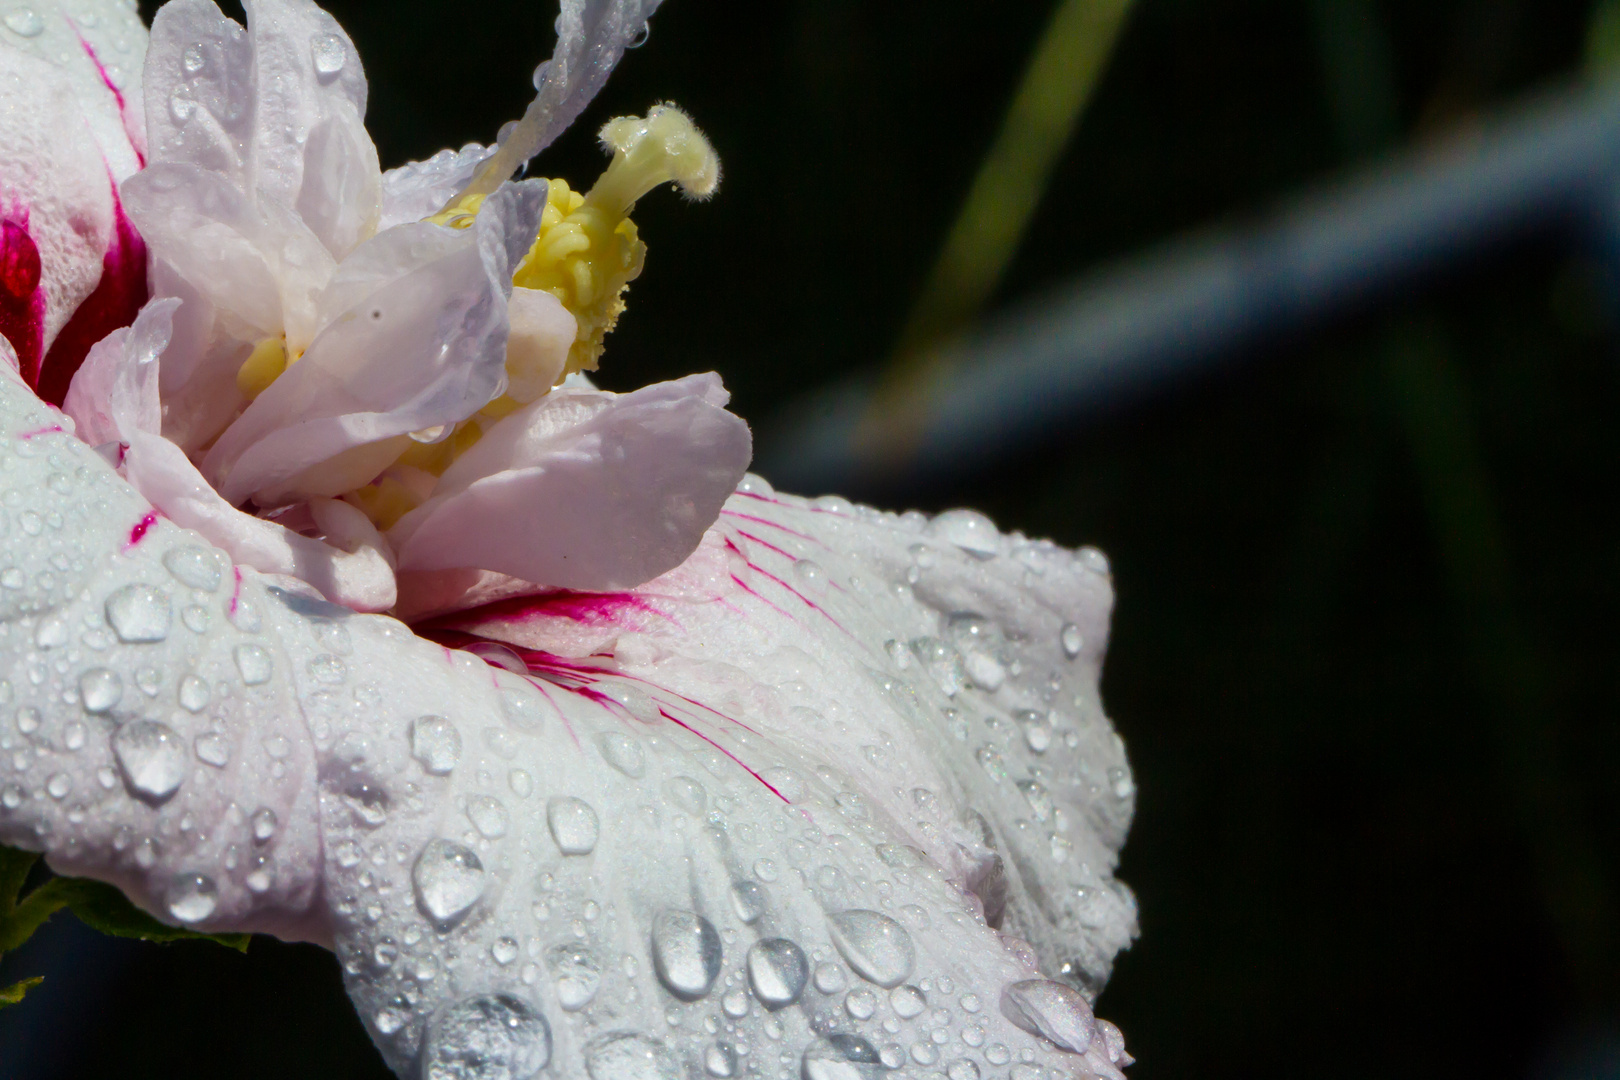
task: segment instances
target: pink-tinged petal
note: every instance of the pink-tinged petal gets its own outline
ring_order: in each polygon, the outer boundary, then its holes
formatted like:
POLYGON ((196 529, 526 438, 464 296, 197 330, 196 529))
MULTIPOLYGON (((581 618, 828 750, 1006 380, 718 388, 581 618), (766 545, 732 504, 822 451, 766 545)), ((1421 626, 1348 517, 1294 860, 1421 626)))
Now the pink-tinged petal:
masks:
POLYGON ((440 211, 471 181, 478 167, 494 149, 470 142, 458 151, 445 149, 422 161, 409 163, 384 173, 382 178, 383 198, 380 228, 385 229, 397 225, 421 220, 440 211))
POLYGON ((730 555, 713 599, 666 602, 666 627, 621 635, 609 655, 570 658, 439 633, 480 653, 430 644, 391 619, 347 613, 287 583, 239 569, 161 517, 11 378, 0 385, 0 451, 22 510, 61 515, 64 526, 6 549, 23 586, 0 593, 0 663, 32 752, 0 759, 0 840, 46 851, 57 868, 113 881, 162 918, 216 930, 256 929, 333 944, 359 1014, 402 1077, 480 1049, 524 1072, 606 1077, 633 1065, 680 1077, 738 1061, 730 1041, 784 1055, 804 1076, 864 1076, 908 1060, 992 1075, 1012 1057, 1038 1070, 1119 1080, 1124 1047, 1062 978, 1090 987, 1129 927, 1130 899, 1108 874, 1130 800, 1122 756, 1095 699, 1109 588, 1098 561, 996 534, 982 520, 898 518, 772 496, 754 482, 716 533, 730 555), (934 647, 885 648, 886 637, 952 639, 997 656, 1000 684, 944 688, 934 647), (959 1016, 965 1038, 943 1052, 931 1037, 940 1008, 959 1016), (1051 906, 1077 953, 1048 950, 1038 934, 1051 906), (1023 710, 1043 713, 1057 739, 1035 754, 1023 710), (722 1047, 702 1024, 722 1011, 729 1027, 722 1047), (763 556, 745 547, 755 528, 771 532, 763 556), (969 722, 974 740, 957 747, 956 721, 969 722), (1038 768, 1042 790, 1013 783, 1038 768))
POLYGON ((562 388, 504 419, 445 471, 435 498, 404 517, 391 533, 403 569, 424 571, 474 566, 549 585, 588 590, 613 590, 637 586, 676 567, 693 552, 751 460, 751 440, 746 424, 722 408, 727 397, 713 373, 651 386, 626 395, 562 388))
POLYGON ((1107 641, 1112 590, 1103 556, 999 534, 983 516, 956 510, 934 519, 883 514, 836 499, 811 502, 776 493, 752 476, 723 512, 693 565, 640 589, 593 595, 551 593, 511 599, 428 623, 435 633, 457 632, 511 644, 541 664, 546 656, 579 656, 579 644, 600 655, 569 661, 666 691, 659 701, 695 700, 748 726, 778 747, 784 765, 808 779, 820 748, 836 748, 834 764, 876 817, 906 823, 906 840, 978 897, 992 926, 1033 944, 1042 971, 1095 991, 1135 932, 1135 900, 1112 875, 1134 806, 1134 787, 1122 748, 1102 708, 1097 681, 1107 641), (666 587, 681 578, 714 586, 715 594, 666 587))
POLYGON ((152 21, 146 81, 145 115, 151 159, 155 162, 184 163, 215 172, 239 186, 245 185, 255 122, 252 43, 243 27, 226 17, 211 0, 171 0, 159 8, 152 21))
POLYGON ((135 432, 160 433, 162 422, 158 360, 171 339, 173 315, 180 302, 170 299, 148 303, 130 328, 116 330, 94 346, 75 376, 61 408, 75 421, 77 436, 93 447, 112 442, 128 442, 135 432))
POLYGON ((508 308, 510 328, 507 352, 508 394, 518 401, 530 402, 549 392, 563 375, 570 349, 578 333, 577 319, 549 292, 514 286, 508 308))
MULTIPOLYGON (((472 229, 421 226, 440 233, 425 264, 404 261, 393 278, 375 275, 381 284, 322 329, 307 352, 245 410, 208 452, 202 465, 227 500, 238 503, 252 496, 266 506, 309 495, 334 496, 369 482, 404 447, 379 445, 419 430, 459 421, 475 413, 498 392, 504 369, 511 268, 531 244, 545 196, 545 184, 531 181, 507 186, 486 201, 472 229)), ((396 229, 372 242, 394 252, 396 229)), ((367 264, 370 246, 363 246, 349 261, 367 264)), ((345 277, 328 287, 343 289, 345 277)))
POLYGON ((60 403, 74 372, 95 340, 130 320, 145 298, 145 253, 119 207, 115 185, 139 167, 141 155, 139 62, 145 47, 145 32, 132 12, 109 0, 96 0, 68 11, 53 1, 16 9, 28 33, 9 31, 0 42, 0 90, 8 104, 0 119, 0 255, 0 333, 13 343, 24 379, 48 400, 60 403), (113 50, 112 39, 120 37, 131 52, 113 50), (103 64, 107 55, 136 67, 103 64))

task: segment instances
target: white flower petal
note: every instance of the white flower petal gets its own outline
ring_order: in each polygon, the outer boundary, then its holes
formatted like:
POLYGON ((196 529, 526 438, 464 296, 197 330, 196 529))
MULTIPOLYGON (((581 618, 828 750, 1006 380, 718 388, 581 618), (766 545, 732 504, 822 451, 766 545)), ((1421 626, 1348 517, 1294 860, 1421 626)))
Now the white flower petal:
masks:
POLYGON ((71 13, 54 0, 8 8, 13 23, 0 36, 0 92, 7 104, 0 114, 0 254, 0 332, 13 342, 24 378, 58 402, 89 346, 116 326, 126 324, 144 297, 144 252, 119 207, 115 185, 138 168, 144 144, 140 114, 140 63, 147 36, 134 12, 111 0, 75 4, 71 13), (128 53, 113 49, 113 39, 121 40, 128 53))
POLYGON ((1039 981, 1073 958, 1073 980, 1092 986, 1132 926, 1130 896, 1108 876, 1130 806, 1122 755, 1095 698, 1110 588, 1096 560, 986 531, 981 520, 901 518, 776 496, 753 480, 715 532, 727 573, 711 600, 557 594, 532 601, 520 624, 536 632, 589 617, 620 626, 612 654, 576 659, 529 653, 538 680, 502 669, 519 657, 492 645, 485 660, 417 638, 392 619, 355 615, 226 563, 169 522, 153 519, 133 492, 9 378, 0 389, 0 469, 22 497, 7 512, 60 516, 60 524, 7 549, 0 604, 10 630, 0 645, 12 754, 0 758, 0 839, 47 851, 57 869, 109 879, 161 917, 210 929, 256 929, 334 943, 358 1011, 401 1076, 479 1048, 523 1070, 600 1077, 632 1065, 671 1078, 785 1053, 807 1075, 867 1077, 910 1060, 927 1069, 963 1059, 990 1075, 1009 1062, 1118 1079, 1116 1039, 1098 1037, 1085 998, 1039 981), (955 685, 948 656, 925 645, 886 649, 891 634, 989 650, 1006 671, 994 690, 955 685), (1016 709, 1044 710, 1061 738, 1036 753, 1016 709), (998 751, 1006 775, 984 768, 952 728, 957 718, 998 751), (1031 937, 1037 950, 984 924, 1001 858, 1005 932, 1031 937), (1075 856, 1059 863, 1043 841, 1063 834, 1075 856), (1026 776, 1046 784, 1046 801, 1011 782, 1026 776), (952 1015, 943 1047, 933 1037, 941 1008, 952 1015))
POLYGON ((424 161, 410 163, 384 172, 382 180, 383 196, 380 228, 385 229, 404 223, 418 221, 439 212, 471 181, 479 166, 494 150, 475 143, 469 143, 456 152, 445 148, 424 161))
POLYGON ((545 584, 588 589, 616 589, 636 586, 677 566, 692 553, 747 467, 752 445, 746 424, 722 408, 728 398, 713 373, 650 386, 626 395, 560 388, 502 421, 446 470, 435 498, 404 517, 391 535, 404 570, 478 567, 545 584))
MULTIPOLYGON (((400 451, 377 445, 410 432, 465 419, 493 398, 503 377, 511 267, 532 242, 546 190, 542 182, 509 185, 489 198, 471 230, 424 226, 445 234, 430 252, 439 256, 423 264, 403 263, 399 273, 324 327, 302 357, 244 411, 211 448, 202 465, 228 501, 239 502, 253 495, 266 505, 304 495, 334 496, 369 482, 400 451)), ((389 252, 416 248, 397 243, 392 231, 374 242, 389 252)), ((364 246, 352 259, 370 258, 364 246)))
POLYGON ((252 41, 238 23, 225 17, 212 0, 171 0, 159 8, 152 21, 147 67, 145 117, 153 162, 185 163, 220 174, 240 188, 247 184, 255 121, 252 41))

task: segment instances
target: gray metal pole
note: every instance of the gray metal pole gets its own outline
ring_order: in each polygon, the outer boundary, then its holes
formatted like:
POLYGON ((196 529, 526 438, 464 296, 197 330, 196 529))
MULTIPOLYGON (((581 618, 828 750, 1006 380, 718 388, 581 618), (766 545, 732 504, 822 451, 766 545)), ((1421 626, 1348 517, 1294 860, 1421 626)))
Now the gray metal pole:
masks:
POLYGON ((1174 382, 1224 357, 1377 297, 1515 234, 1612 203, 1620 164, 1620 87, 1612 84, 1545 95, 1498 118, 1286 205, 1249 231, 1223 229, 1202 233, 1096 272, 990 320, 978 331, 945 347, 934 377, 918 387, 923 419, 916 442, 900 456, 875 461, 856 438, 872 407, 875 378, 868 375, 813 393, 760 426, 757 469, 776 485, 809 493, 834 490, 863 492, 961 475, 1091 415, 1174 382))

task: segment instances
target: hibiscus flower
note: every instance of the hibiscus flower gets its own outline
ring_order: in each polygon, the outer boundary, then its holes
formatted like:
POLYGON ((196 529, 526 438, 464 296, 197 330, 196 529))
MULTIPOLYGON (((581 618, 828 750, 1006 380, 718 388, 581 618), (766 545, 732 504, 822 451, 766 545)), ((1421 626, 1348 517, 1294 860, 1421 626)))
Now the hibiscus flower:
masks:
MULTIPOLYGON (((718 160, 692 122, 671 106, 603 128, 612 163, 584 195, 557 181, 506 179, 584 108, 654 5, 567 0, 534 106, 491 152, 475 146, 382 175, 363 127, 365 80, 351 41, 307 0, 253 0, 244 30, 204 0, 173 0, 155 18, 143 76, 119 92, 144 104, 150 159, 120 195, 150 251, 152 298, 132 324, 96 345, 55 404, 13 340, 0 390, 0 841, 43 852, 59 872, 107 880, 166 922, 211 931, 257 931, 332 947, 362 1020, 400 1075, 661 1080, 755 1072, 848 1080, 905 1067, 950 1077, 1121 1076, 1123 1041, 1089 1006, 1135 927, 1135 900, 1112 875, 1135 799, 1129 768, 1097 694, 1112 588, 1103 556, 1004 534, 971 510, 929 518, 782 495, 745 471, 750 442, 713 374, 613 396, 586 383, 645 253, 628 212, 665 181, 702 196, 718 181, 718 160)), ((0 196, 76 207, 38 168, 0 196)), ((81 71, 44 64, 55 94, 83 93, 81 71)), ((59 227, 36 208, 27 229, 59 227)))

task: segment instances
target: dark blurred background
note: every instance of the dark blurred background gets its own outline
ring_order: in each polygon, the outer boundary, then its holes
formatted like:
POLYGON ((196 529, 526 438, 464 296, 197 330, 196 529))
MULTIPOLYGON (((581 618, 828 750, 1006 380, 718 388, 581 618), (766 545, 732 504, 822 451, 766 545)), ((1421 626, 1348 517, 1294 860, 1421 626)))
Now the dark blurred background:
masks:
MULTIPOLYGON (((1137 1080, 1168 1078, 1449 1077, 1567 1080, 1620 1076, 1620 813, 1620 618, 1620 380, 1614 340, 1616 237, 1607 206, 1542 214, 1527 212, 1420 274, 1382 282, 1373 266, 1355 297, 1221 349, 1134 385, 916 483, 880 462, 826 482, 892 508, 979 506, 1006 528, 1104 548, 1119 593, 1104 696, 1130 750, 1141 795, 1121 873, 1140 896, 1142 932, 1098 1004, 1127 1034, 1137 1080)), ((894 347, 1055 10, 1053 0, 775 0, 671 0, 584 118, 535 167, 585 187, 604 164, 592 132, 607 117, 673 99, 701 122, 726 163, 720 195, 700 206, 655 192, 635 215, 650 256, 599 374, 610 389, 716 368, 767 446, 787 406, 851 374, 887 370, 888 403, 906 397, 894 347)), ((1370 168, 1405 168, 1545 91, 1579 111, 1619 20, 1584 0, 1137 0, 1017 244, 980 315, 988 319, 1133 254, 1213 226, 1237 243, 1280 202, 1370 168)), ((100 939, 64 917, 0 966, 0 982, 45 970, 51 978, 20 1007, 0 1012, 0 1077, 384 1077, 326 954, 257 940, 246 957, 203 945, 145 946, 100 939)), ((328 5, 357 41, 372 84, 369 124, 386 166, 494 134, 530 97, 529 71, 552 47, 550 0, 334 0, 328 5)))

